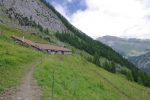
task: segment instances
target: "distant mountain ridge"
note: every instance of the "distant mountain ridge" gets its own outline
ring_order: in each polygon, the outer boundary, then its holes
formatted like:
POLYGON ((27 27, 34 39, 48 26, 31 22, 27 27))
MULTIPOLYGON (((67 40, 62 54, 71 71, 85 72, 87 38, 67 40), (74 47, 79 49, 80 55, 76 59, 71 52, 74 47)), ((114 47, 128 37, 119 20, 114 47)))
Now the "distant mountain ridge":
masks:
POLYGON ((105 37, 100 37, 96 39, 99 41, 100 41, 105 44, 111 47, 116 51, 120 53, 122 55, 126 57, 139 56, 146 53, 150 52, 150 45, 149 47, 150 43, 150 40, 146 39, 145 40, 133 38, 123 38, 112 36, 103 36, 105 37))
POLYGON ((98 40, 107 45, 111 47, 116 51, 125 57, 127 57, 130 62, 131 62, 139 68, 147 72, 150 72, 150 40, 146 39, 140 39, 132 38, 126 39, 128 38, 123 38, 112 36, 103 36, 105 37, 101 37, 96 40, 98 40))
POLYGON ((145 71, 150 73, 150 53, 146 53, 146 54, 140 56, 130 57, 129 60, 130 61, 141 69, 145 71))

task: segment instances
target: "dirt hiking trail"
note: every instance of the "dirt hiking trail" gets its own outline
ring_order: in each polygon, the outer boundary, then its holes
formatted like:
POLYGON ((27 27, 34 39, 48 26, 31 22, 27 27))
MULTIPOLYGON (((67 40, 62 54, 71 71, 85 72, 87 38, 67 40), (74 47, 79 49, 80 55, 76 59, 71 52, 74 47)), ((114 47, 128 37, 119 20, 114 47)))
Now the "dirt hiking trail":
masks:
POLYGON ((21 83, 22 84, 15 89, 17 90, 12 90, 8 91, 5 93, 1 95, 0 96, 0 100, 41 100, 42 93, 36 82, 37 81, 33 78, 33 74, 35 67, 39 64, 37 63, 33 65, 32 65, 30 69, 25 75, 22 79, 21 83))

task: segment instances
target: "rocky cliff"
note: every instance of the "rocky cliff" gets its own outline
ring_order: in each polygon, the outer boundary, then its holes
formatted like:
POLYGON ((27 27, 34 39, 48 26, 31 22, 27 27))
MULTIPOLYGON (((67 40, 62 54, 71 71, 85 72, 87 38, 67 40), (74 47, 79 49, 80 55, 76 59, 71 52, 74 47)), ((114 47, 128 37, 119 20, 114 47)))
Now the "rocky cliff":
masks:
MULTIPOLYGON (((28 19, 33 21, 45 28, 47 28, 52 31, 57 32, 55 31, 64 32, 68 31, 68 30, 65 26, 52 10, 50 9, 39 0, 0 0, 0 7, 4 9, 3 10, 8 16, 9 17, 14 18, 12 19, 17 19, 19 24, 20 22, 20 20, 29 18, 28 19)), ((0 19, 0 20, 4 20, 2 19, 0 19)))

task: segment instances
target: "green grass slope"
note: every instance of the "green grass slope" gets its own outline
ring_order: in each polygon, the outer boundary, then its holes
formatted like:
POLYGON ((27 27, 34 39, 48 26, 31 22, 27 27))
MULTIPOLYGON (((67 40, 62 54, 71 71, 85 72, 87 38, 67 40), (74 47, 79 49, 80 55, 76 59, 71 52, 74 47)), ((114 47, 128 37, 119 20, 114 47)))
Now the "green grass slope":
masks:
MULTIPOLYGON (((27 34, 26 34, 16 29, 10 28, 0 25, 0 93, 4 92, 6 90, 11 88, 15 88, 19 83, 21 78, 24 74, 29 68, 31 64, 32 63, 39 59, 40 56, 41 58, 41 53, 31 50, 33 49, 23 47, 23 46, 18 45, 11 39, 11 35, 16 35, 29 37, 31 35, 27 34)), ((37 37, 32 38, 32 36, 31 36, 32 39, 36 40, 39 38, 37 37)))
POLYGON ((43 100, 51 100, 52 98, 52 94, 54 94, 54 99, 57 100, 149 100, 150 96, 150 89, 143 86, 141 86, 133 82, 128 81, 125 77, 118 74, 113 74, 106 71, 101 68, 98 67, 93 64, 89 63, 88 61, 77 55, 63 55, 65 56, 59 55, 52 55, 54 56, 50 56, 45 60, 38 66, 37 67, 35 72, 35 76, 40 86, 42 87, 43 91, 43 100))

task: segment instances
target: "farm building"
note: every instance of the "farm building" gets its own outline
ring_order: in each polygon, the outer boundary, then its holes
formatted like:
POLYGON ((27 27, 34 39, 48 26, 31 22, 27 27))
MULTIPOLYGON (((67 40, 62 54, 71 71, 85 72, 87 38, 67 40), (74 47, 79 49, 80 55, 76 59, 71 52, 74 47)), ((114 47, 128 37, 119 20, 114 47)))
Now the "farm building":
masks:
POLYGON ((31 47, 35 49, 43 52, 47 52, 49 54, 72 54, 72 50, 59 46, 47 44, 36 43, 32 41, 25 39, 23 38, 25 37, 22 38, 14 36, 11 37, 16 41, 16 43, 26 46, 31 47))

